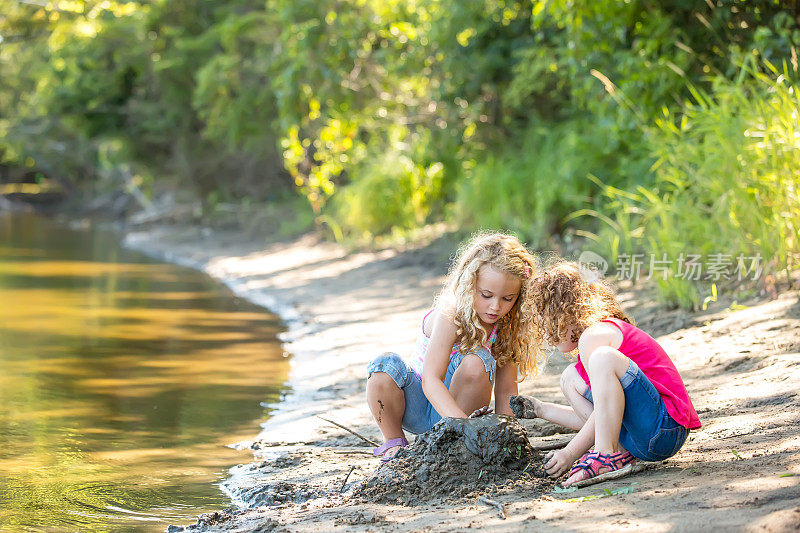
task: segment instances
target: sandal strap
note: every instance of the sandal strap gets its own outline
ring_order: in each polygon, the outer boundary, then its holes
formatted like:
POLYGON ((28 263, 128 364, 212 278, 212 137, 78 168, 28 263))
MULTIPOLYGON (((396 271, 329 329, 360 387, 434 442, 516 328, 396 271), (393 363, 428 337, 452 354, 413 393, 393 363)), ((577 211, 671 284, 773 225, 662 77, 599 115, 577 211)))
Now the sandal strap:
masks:
POLYGON ((569 472, 567 476, 568 478, 577 472, 585 469, 584 467, 587 463, 589 453, 593 452, 588 452, 579 459, 577 463, 573 465, 569 472))
POLYGON ((612 454, 605 454, 598 452, 589 452, 583 456, 581 460, 573 467, 569 474, 570 478, 575 473, 582 470, 590 474, 589 477, 596 477, 601 467, 606 467, 610 469, 609 472, 619 470, 626 465, 635 461, 635 457, 627 451, 625 452, 619 452, 612 454))
POLYGON ((588 473, 590 478, 598 475, 599 468, 603 466, 609 466, 598 460, 598 452, 589 452, 572 468, 569 475, 570 477, 575 473, 579 471, 584 471, 588 473))
POLYGON ((393 447, 398 446, 407 446, 408 442, 406 438, 402 437, 385 441, 380 447, 373 449, 373 455, 378 456, 382 455, 385 451, 393 447))
POLYGON ((635 461, 636 459, 631 453, 626 451, 624 452, 619 452, 615 454, 611 454, 607 456, 610 461, 616 466, 616 469, 620 469, 625 466, 635 461))

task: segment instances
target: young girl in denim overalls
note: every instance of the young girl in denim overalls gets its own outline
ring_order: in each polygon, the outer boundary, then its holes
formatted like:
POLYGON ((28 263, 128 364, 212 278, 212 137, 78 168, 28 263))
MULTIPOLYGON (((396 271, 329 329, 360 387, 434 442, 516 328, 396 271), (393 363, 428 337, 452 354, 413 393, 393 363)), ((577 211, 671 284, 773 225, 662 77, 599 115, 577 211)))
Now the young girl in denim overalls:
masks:
POLYGON ((515 237, 502 234, 485 234, 474 237, 459 253, 432 310, 423 319, 416 349, 410 360, 405 360, 393 353, 385 353, 368 365, 367 402, 386 442, 373 452, 385 461, 390 460, 402 446, 408 445, 404 430, 417 434, 428 431, 442 417, 465 418, 471 413, 476 416, 487 412, 494 386, 496 411, 501 414, 510 414, 509 397, 517 393, 517 378, 538 373, 542 351, 531 343, 533 329, 529 287, 536 270, 534 258, 515 237))
POLYGON ((633 325, 603 280, 588 280, 576 263, 563 262, 539 275, 531 285, 537 342, 551 344, 564 353, 578 350, 578 361, 563 372, 560 385, 570 407, 523 397, 519 400, 536 416, 579 431, 567 446, 546 456, 545 470, 556 478, 569 470, 564 486, 608 472, 618 470, 638 459, 646 461, 660 461, 674 455, 686 441, 689 431, 700 427, 699 419, 676 367, 661 346, 651 337, 633 325))

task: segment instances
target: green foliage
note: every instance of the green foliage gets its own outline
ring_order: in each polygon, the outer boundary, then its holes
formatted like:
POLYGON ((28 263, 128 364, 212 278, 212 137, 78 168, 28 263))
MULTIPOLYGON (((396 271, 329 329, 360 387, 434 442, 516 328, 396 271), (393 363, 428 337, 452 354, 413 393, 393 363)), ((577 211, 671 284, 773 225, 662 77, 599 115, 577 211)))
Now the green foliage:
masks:
POLYGON ((590 183, 585 177, 596 165, 593 135, 580 134, 586 124, 576 121, 561 125, 532 127, 525 132, 521 142, 508 145, 478 163, 462 182, 458 192, 456 207, 452 214, 456 222, 474 228, 504 228, 518 233, 536 246, 546 246, 551 235, 559 230, 558 223, 567 215, 584 205, 588 196, 590 183))
POLYGON ((519 53, 532 48, 531 13, 533 4, 529 1, 512 2, 501 0, 440 0, 431 7, 432 22, 427 36, 429 53, 427 64, 436 75, 431 85, 433 95, 442 108, 448 127, 462 129, 474 124, 510 126, 515 120, 515 114, 532 102, 518 96, 507 99, 514 105, 504 100, 507 90, 514 77, 513 71, 527 58, 519 53))
POLYGON ((374 153, 367 154, 357 168, 353 170, 350 183, 334 195, 332 212, 344 231, 349 235, 359 238, 390 232, 401 232, 418 227, 428 221, 434 207, 441 199, 445 167, 441 161, 426 161, 423 152, 426 138, 411 136, 406 128, 390 129, 389 143, 397 148, 393 151, 383 151, 381 145, 377 146, 374 153), (411 138, 412 143, 409 147, 405 142, 411 138))
MULTIPOLYGON (((382 234, 409 234, 426 223, 448 219, 466 227, 503 227, 542 247, 565 228, 596 240, 612 258, 642 250, 677 256, 681 250, 756 253, 775 259, 772 269, 792 266, 797 248, 796 183, 786 169, 797 168, 790 132, 795 103, 788 80, 797 78, 800 6, 797 0, 631 1, 603 0, 235 0, 35 2, 0 1, 0 165, 96 189, 141 187, 146 191, 178 185, 204 200, 206 214, 230 205, 253 206, 271 200, 298 207, 287 199, 299 191, 319 224, 327 224, 337 235, 366 239, 382 234), (757 48, 764 62, 741 69, 757 48)), ((657 281, 666 300, 686 306, 697 305, 707 288, 670 277, 657 281)))
POLYGON ((89 138, 112 134, 124 128, 127 122, 127 111, 125 105, 132 96, 137 79, 145 67, 148 55, 142 45, 144 37, 142 13, 134 11, 130 16, 117 17, 102 10, 93 18, 88 17, 80 23, 57 25, 49 39, 50 62, 53 68, 40 78, 37 90, 42 105, 52 114, 66 117, 89 138))
MULTIPOLYGON (((611 227, 601 233, 606 252, 613 258, 622 253, 643 252, 668 259, 676 268, 682 255, 697 254, 704 258, 721 253, 732 262, 730 272, 734 273, 738 256, 759 258, 767 273, 797 265, 800 254, 800 200, 796 192, 800 189, 800 145, 796 134, 800 105, 797 86, 790 81, 789 72, 781 72, 769 63, 765 63, 768 74, 759 72, 751 62, 734 82, 719 77, 710 92, 693 88, 694 97, 686 103, 680 115, 664 109, 664 114, 647 133, 648 146, 657 159, 654 168, 656 182, 652 188, 639 187, 634 194, 620 195, 618 191, 606 188, 606 197, 613 201, 619 212, 611 227), (629 238, 620 244, 620 232, 629 238)), ((704 283, 682 277, 673 267, 664 280, 657 280, 661 296, 666 302, 685 307, 698 307, 704 283)), ((735 275, 734 281, 750 277, 751 260, 746 260, 744 276, 735 275)))
POLYGON ((262 47, 268 46, 276 37, 275 33, 267 30, 269 26, 263 13, 250 13, 243 16, 232 16, 215 26, 216 40, 224 51, 211 56, 196 72, 196 86, 193 93, 192 104, 204 126, 204 134, 209 138, 224 142, 231 150, 243 145, 250 149, 275 151, 277 138, 274 134, 274 124, 277 118, 277 109, 273 92, 264 89, 269 86, 270 57, 255 53, 262 47))
POLYGON ((283 29, 276 50, 272 86, 277 99, 285 164, 295 183, 319 213, 339 185, 343 185, 361 163, 366 145, 376 137, 387 138, 387 131, 396 125, 417 124, 433 114, 434 109, 429 106, 428 83, 420 54, 425 10, 413 2, 348 0, 344 2, 330 1, 273 2, 274 23, 283 29))
POLYGON ((126 183, 108 176, 148 175, 177 180, 203 197, 223 186, 224 196, 234 198, 252 194, 265 198, 286 187, 277 144, 278 135, 267 120, 255 127, 259 120, 276 115, 269 91, 264 92, 265 71, 247 60, 233 66, 231 56, 250 54, 266 37, 253 36, 250 12, 257 4, 245 0, 230 2, 187 1, 178 4, 161 0, 152 2, 90 2, 38 5, 7 0, 0 2, 5 17, 0 20, 0 75, 17 83, 0 88, 0 126, 7 134, 0 143, 0 155, 7 166, 30 164, 56 178, 93 187, 104 180, 117 189, 126 183), (98 151, 114 144, 119 167, 110 170, 98 151), (222 65, 236 70, 213 81, 218 88, 210 88, 210 71, 222 65), (212 98, 225 89, 235 92, 230 100, 212 98), (230 80, 243 79, 241 86, 231 88, 230 80))

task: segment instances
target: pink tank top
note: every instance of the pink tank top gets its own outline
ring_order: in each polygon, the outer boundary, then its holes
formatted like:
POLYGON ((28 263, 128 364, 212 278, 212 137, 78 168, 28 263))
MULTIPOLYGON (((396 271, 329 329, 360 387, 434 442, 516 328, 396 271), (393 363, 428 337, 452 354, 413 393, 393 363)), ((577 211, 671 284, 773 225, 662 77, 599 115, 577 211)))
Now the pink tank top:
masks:
MULTIPOLYGON (((649 335, 636 327, 624 321, 612 318, 602 320, 615 325, 623 333, 623 341, 618 350, 634 362, 659 392, 665 404, 667 411, 676 422, 689 429, 696 429, 702 426, 697 413, 689 397, 684 384, 674 364, 661 346, 649 335)), ((590 383, 588 376, 579 355, 575 368, 588 386, 590 383)))

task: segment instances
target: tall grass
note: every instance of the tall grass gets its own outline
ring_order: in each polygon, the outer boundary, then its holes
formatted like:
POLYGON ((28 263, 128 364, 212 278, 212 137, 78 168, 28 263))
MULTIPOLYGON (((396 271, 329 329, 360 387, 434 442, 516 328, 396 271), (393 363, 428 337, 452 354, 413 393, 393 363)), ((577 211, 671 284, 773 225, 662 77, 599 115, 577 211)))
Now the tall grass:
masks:
POLYGON ((679 113, 668 111, 646 133, 647 142, 657 162, 653 165, 655 187, 640 187, 627 193, 606 186, 604 212, 611 219, 598 238, 605 253, 616 261, 623 254, 644 253, 645 257, 666 258, 671 269, 656 278, 661 299, 668 303, 684 307, 697 307, 710 284, 736 286, 741 276, 715 279, 704 271, 699 280, 688 279, 677 271, 681 254, 700 254, 707 268, 712 254, 721 254, 733 261, 728 273, 734 274, 737 256, 759 257, 765 273, 794 266, 799 255, 800 205, 800 101, 797 85, 789 81, 788 74, 767 63, 765 74, 750 66, 735 80, 718 79, 708 91, 692 89, 692 98, 679 113))
POLYGON ((560 224, 566 215, 586 204, 592 184, 586 178, 587 174, 597 170, 604 152, 597 137, 585 121, 573 120, 559 125, 530 127, 519 139, 478 162, 459 184, 455 201, 450 210, 450 218, 465 229, 484 228, 501 228, 518 234, 536 248, 547 247, 552 236, 562 231, 560 224))
POLYGON ((393 234, 397 236, 421 226, 428 221, 431 211, 440 199, 444 169, 442 162, 435 162, 425 165, 416 162, 404 151, 389 149, 384 153, 369 157, 356 168, 349 184, 338 191, 332 198, 332 219, 340 226, 344 236, 349 239, 369 241, 376 235, 393 234))

